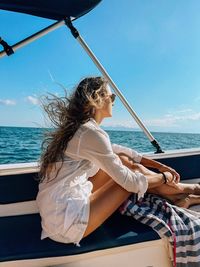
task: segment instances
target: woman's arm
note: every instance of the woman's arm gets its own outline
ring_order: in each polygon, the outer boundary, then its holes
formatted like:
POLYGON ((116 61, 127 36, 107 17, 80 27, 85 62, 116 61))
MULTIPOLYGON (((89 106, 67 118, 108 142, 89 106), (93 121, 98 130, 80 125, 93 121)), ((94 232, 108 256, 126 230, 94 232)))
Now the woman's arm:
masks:
POLYGON ((133 160, 134 162, 139 163, 140 163, 140 162, 142 158, 142 154, 138 153, 137 151, 127 147, 120 145, 116 144, 112 144, 112 148, 114 153, 117 154, 121 156, 127 156, 133 160))
MULTIPOLYGON (((79 139, 79 146, 77 149, 78 156, 82 158, 82 159, 86 159, 90 161, 109 175, 118 184, 129 192, 134 192, 141 196, 145 193, 148 187, 148 181, 146 177, 142 173, 133 171, 124 165, 123 165, 121 160, 120 160, 119 156, 114 153, 108 136, 104 135, 102 132, 95 129, 90 129, 83 133, 79 139)), ((163 179, 160 177, 162 184, 163 179)))
POLYGON ((140 162, 143 166, 156 169, 161 172, 170 172, 174 177, 174 182, 177 183, 180 181, 180 175, 172 168, 157 161, 150 159, 146 157, 142 157, 141 161, 140 162))
MULTIPOLYGON (((171 173, 165 171, 164 175, 160 173, 155 173, 147 176, 141 172, 133 169, 127 165, 122 163, 122 160, 120 158, 113 150, 108 136, 101 132, 101 131, 90 129, 82 134, 79 140, 79 145, 77 149, 78 155, 80 157, 88 160, 95 164, 98 168, 102 170, 110 176, 118 184, 129 192, 133 192, 138 193, 138 197, 142 197, 148 188, 156 187, 165 183, 171 183, 172 177, 171 173), (165 176, 168 178, 165 181, 165 176)), ((138 152, 134 152, 135 156, 138 152)))
POLYGON ((148 168, 151 168, 156 169, 160 172, 170 172, 173 176, 174 177, 173 181, 177 184, 180 180, 180 175, 172 168, 163 164, 158 162, 159 161, 152 160, 146 157, 142 156, 143 155, 137 152, 137 151, 127 147, 116 144, 112 144, 112 148, 114 153, 118 154, 120 156, 127 156, 132 160, 137 163, 139 163, 148 168))

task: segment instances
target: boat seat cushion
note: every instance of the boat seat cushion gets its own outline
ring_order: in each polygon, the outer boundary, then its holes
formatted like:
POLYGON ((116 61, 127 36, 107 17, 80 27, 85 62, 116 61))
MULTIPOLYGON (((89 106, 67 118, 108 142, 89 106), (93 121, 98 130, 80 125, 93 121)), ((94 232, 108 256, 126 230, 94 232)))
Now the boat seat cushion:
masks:
POLYGON ((4 217, 0 217, 0 260, 1 262, 26 259, 31 259, 74 255, 86 252, 130 244, 158 239, 160 237, 150 227, 143 225, 132 218, 119 214, 119 212, 115 212, 105 223, 90 235, 82 240, 79 247, 72 244, 64 244, 53 241, 48 238, 42 240, 40 239, 41 229, 40 218, 39 214, 22 215, 18 216, 4 217))

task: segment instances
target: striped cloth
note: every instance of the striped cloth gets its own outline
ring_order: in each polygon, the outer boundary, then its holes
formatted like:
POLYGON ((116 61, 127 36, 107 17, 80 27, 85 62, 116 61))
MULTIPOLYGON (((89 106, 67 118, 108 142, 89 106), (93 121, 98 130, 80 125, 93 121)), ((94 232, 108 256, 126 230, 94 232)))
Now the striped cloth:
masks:
POLYGON ((137 220, 151 227, 158 233, 161 238, 167 239, 173 250, 173 255, 172 259, 174 267, 200 267, 200 213, 188 209, 180 208, 171 204, 164 199, 155 195, 149 194, 145 194, 144 198, 137 201, 137 194, 132 194, 127 201, 126 200, 120 209, 121 214, 134 217, 137 220))

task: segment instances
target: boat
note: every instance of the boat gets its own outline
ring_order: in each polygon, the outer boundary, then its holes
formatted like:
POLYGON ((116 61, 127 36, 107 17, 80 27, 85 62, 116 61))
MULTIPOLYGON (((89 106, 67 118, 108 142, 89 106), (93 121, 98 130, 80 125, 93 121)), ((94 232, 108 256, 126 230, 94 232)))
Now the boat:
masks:
MULTIPOLYGON (((38 186, 37 177, 39 169, 38 163, 32 163, 6 164, 0 166, 0 267, 38 267, 42 266, 65 267, 104 267, 111 266, 120 267, 124 265, 127 267, 168 267, 172 266, 169 256, 169 252, 166 243, 149 227, 129 217, 120 215, 118 210, 96 230, 91 234, 80 242, 80 247, 73 244, 64 244, 48 239, 40 240, 41 230, 40 215, 35 201, 38 190, 38 186)), ((200 149, 188 149, 174 150, 163 152, 160 146, 130 106, 120 91, 99 61, 82 38, 77 30, 72 24, 74 20, 86 14, 102 1, 98 0, 69 0, 63 1, 59 0, 55 1, 28 0, 0 0, 0 9, 25 13, 41 17, 53 19, 58 21, 37 33, 14 45, 10 45, 0 37, 0 43, 3 47, 3 51, 0 52, 0 57, 12 55, 18 49, 32 41, 56 29, 61 26, 65 25, 71 30, 72 34, 86 51, 102 73, 108 80, 113 89, 127 109, 147 136, 152 144, 156 149, 156 153, 147 153, 147 156, 157 160, 176 169, 180 173, 183 182, 195 183, 200 181, 200 149)))

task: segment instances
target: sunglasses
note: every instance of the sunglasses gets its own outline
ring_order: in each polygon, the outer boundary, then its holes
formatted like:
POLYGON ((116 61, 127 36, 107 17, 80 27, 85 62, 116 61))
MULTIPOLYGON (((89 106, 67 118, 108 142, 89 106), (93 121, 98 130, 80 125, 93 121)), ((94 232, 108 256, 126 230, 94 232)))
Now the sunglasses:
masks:
POLYGON ((115 94, 111 94, 110 96, 109 94, 110 100, 111 98, 112 104, 115 100, 116 96, 115 94))

